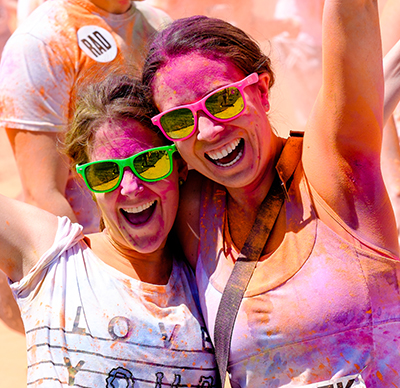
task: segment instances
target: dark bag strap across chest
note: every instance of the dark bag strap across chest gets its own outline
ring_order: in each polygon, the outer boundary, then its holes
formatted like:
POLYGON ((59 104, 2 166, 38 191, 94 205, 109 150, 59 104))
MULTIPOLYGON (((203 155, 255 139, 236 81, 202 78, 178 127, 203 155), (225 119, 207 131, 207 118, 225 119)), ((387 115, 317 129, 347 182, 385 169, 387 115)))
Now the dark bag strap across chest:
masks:
POLYGON ((224 387, 226 373, 228 362, 231 338, 235 320, 238 312, 241 301, 259 258, 277 218, 284 201, 284 193, 281 187, 279 177, 277 176, 268 194, 261 205, 254 224, 249 234, 241 252, 235 264, 232 272, 223 292, 217 313, 214 338, 215 344, 216 357, 222 383, 222 387, 224 387))
MULTIPOLYGON (((275 179, 267 195, 261 205, 254 224, 250 232, 235 264, 232 272, 224 289, 218 309, 215 323, 214 338, 216 358, 221 379, 222 388, 224 388, 229 356, 231 340, 234 325, 241 301, 265 245, 278 216, 287 194, 286 190, 277 174, 275 179)), ((284 148, 282 154, 291 154, 290 161, 287 165, 278 162, 277 169, 286 182, 290 179, 301 157, 302 139, 302 132, 292 132, 284 148)))

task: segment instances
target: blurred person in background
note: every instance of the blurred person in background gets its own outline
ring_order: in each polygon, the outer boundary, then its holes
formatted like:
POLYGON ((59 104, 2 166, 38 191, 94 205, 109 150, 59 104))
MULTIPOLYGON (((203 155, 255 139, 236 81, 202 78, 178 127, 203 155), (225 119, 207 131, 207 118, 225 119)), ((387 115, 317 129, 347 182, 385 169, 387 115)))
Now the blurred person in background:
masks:
POLYGON ((78 77, 105 66, 132 63, 139 69, 142 65, 146 44, 156 30, 171 20, 166 13, 145 3, 126 0, 116 3, 110 0, 53 0, 38 7, 14 33, 5 47, 0 65, 0 126, 6 129, 14 153, 22 184, 23 200, 58 215, 65 215, 84 226, 86 232, 99 231, 99 217, 90 193, 70 175, 68 164, 56 148, 67 126, 74 86, 78 77))
POLYGON ((280 114, 288 121, 284 124, 291 129, 302 130, 304 129, 322 83, 322 19, 324 0, 278 0, 275 7, 274 18, 278 20, 291 19, 297 21, 298 33, 293 35, 286 31, 272 38, 273 51, 277 57, 278 88, 279 94, 278 98, 282 101, 278 109, 280 114))

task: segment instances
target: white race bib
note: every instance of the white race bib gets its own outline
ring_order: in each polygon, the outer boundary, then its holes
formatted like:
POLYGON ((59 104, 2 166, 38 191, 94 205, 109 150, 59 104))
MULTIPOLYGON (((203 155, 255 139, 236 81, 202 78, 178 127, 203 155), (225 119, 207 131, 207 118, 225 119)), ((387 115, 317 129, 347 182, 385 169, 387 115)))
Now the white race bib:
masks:
POLYGON ((79 46, 89 57, 98 62, 104 63, 113 61, 118 53, 117 45, 113 37, 110 32, 103 28, 98 26, 93 25, 89 25, 80 28, 77 33, 78 42, 79 46))

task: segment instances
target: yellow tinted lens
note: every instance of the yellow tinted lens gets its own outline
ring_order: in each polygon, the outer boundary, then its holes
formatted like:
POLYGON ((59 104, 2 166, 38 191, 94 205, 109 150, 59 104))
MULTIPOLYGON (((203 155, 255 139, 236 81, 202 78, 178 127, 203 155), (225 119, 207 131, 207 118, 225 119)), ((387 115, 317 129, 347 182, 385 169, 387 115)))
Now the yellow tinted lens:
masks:
POLYGON ((91 188, 97 191, 105 191, 113 189, 118 183, 120 173, 119 168, 117 164, 113 162, 103 162, 90 165, 86 168, 85 173, 86 178, 87 182, 91 188))
POLYGON ((164 130, 170 138, 175 139, 181 139, 187 137, 193 131, 194 125, 194 118, 192 113, 189 109, 185 108, 181 108, 167 113, 162 116, 160 120, 161 125, 164 130))
POLYGON ((167 151, 156 151, 149 151, 143 154, 137 156, 134 160, 134 167, 136 171, 143 179, 152 180, 157 180, 161 179, 169 173, 171 168, 171 163, 170 158, 167 151))
POLYGON ((244 102, 241 94, 239 90, 235 87, 231 87, 222 90, 212 95, 206 100, 205 104, 208 111, 211 115, 219 119, 229 119, 234 117, 243 111, 244 107, 244 102))

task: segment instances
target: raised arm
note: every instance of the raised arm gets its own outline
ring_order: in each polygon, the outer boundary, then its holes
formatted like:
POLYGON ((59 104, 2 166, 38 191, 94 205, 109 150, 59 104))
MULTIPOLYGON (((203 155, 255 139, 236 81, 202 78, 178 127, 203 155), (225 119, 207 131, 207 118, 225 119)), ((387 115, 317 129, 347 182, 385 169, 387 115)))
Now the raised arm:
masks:
MULTIPOLYGON (((383 83, 382 54, 377 0, 325 0, 323 27, 323 84, 305 131, 303 160, 305 173, 311 185, 319 195, 349 228, 362 239, 398 254, 398 246, 397 233, 393 213, 380 170, 380 160, 383 114, 383 83)), ((317 203, 317 210, 321 218, 326 218, 326 211, 317 203)))
POLYGON ((0 268, 8 277, 14 281, 18 281, 29 272, 43 254, 52 246, 57 230, 57 217, 43 210, 25 203, 0 195, 0 268))

